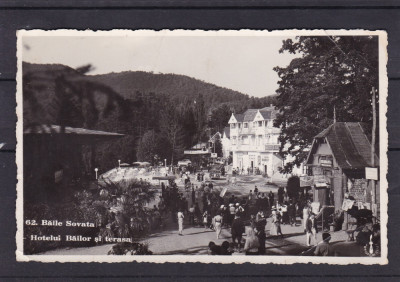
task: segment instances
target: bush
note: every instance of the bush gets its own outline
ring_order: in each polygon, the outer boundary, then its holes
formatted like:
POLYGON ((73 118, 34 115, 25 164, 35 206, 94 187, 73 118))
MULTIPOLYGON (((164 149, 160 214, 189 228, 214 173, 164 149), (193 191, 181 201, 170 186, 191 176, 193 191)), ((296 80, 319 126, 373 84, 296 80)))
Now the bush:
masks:
POLYGON ((25 202, 24 207, 24 220, 36 220, 39 224, 42 219, 64 222, 63 226, 43 226, 39 225, 35 226, 24 224, 24 253, 29 254, 38 253, 61 247, 88 247, 96 244, 93 240, 87 241, 64 241, 65 235, 80 235, 93 238, 100 236, 104 239, 105 237, 126 238, 137 238, 141 237, 151 230, 157 222, 153 211, 145 208, 145 204, 155 198, 155 192, 149 184, 136 181, 125 182, 120 184, 106 181, 101 189, 92 191, 86 190, 74 193, 73 201, 68 202, 48 203, 34 203, 25 202), (61 235, 62 241, 39 241, 31 240, 31 235, 35 235, 39 236, 46 235, 61 235), (73 228, 64 226, 67 219, 73 222, 88 222, 96 224, 94 228, 76 227, 73 228))
POLYGON ((152 255, 153 253, 148 249, 148 245, 147 244, 139 243, 129 243, 125 242, 123 243, 119 243, 113 246, 111 250, 108 253, 108 255, 152 255))
POLYGON ((293 199, 297 199, 300 189, 300 178, 297 176, 292 176, 288 179, 287 186, 287 191, 289 198, 293 199))

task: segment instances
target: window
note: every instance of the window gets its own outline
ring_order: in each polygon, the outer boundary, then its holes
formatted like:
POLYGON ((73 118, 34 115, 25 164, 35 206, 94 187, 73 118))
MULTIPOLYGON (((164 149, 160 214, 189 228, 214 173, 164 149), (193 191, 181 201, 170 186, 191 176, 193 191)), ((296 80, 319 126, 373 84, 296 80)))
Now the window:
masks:
POLYGON ((262 127, 262 121, 258 121, 258 126, 261 127, 262 127))
POLYGON ((266 119, 265 123, 265 127, 268 127, 268 121, 266 119))
POLYGON ((232 145, 236 145, 236 136, 235 136, 233 137, 232 138, 232 145))
POLYGON ((248 123, 244 123, 244 128, 248 128, 248 123))
POLYGON ((234 124, 231 124, 231 128, 234 129, 236 124, 232 123, 234 124))
POLYGON ((238 123, 238 127, 240 130, 241 126, 241 123, 238 123))

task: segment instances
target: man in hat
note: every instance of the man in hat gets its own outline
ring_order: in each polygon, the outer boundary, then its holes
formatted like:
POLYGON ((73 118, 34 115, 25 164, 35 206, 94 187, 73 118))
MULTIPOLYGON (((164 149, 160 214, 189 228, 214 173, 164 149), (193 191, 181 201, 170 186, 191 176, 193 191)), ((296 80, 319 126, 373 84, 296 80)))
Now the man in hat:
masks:
POLYGON ((310 246, 311 241, 311 237, 315 238, 314 239, 314 244, 317 244, 316 235, 318 231, 317 224, 314 213, 311 213, 307 221, 306 226, 306 242, 307 246, 310 246))
POLYGON ((232 224, 233 221, 235 216, 235 209, 236 211, 234 204, 232 203, 230 204, 229 205, 229 211, 230 215, 229 219, 229 223, 232 224))
POLYGON ((236 214, 234 219, 232 223, 231 231, 232 237, 232 241, 236 246, 236 241, 237 243, 238 249, 240 252, 242 237, 243 232, 244 234, 245 228, 244 224, 240 217, 240 215, 236 214))
POLYGON ((236 203, 235 212, 235 214, 238 214, 239 216, 243 216, 244 210, 244 208, 238 203, 236 203))

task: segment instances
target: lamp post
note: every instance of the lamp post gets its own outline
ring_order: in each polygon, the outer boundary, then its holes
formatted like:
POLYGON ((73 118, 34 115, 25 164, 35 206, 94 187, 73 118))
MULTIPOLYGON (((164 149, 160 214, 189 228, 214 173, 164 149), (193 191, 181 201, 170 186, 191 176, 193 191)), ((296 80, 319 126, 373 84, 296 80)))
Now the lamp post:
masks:
POLYGON ((120 168, 121 162, 120 158, 118 161, 119 165, 119 169, 120 168))
POLYGON ((98 168, 93 169, 95 170, 96 181, 98 178, 98 168))

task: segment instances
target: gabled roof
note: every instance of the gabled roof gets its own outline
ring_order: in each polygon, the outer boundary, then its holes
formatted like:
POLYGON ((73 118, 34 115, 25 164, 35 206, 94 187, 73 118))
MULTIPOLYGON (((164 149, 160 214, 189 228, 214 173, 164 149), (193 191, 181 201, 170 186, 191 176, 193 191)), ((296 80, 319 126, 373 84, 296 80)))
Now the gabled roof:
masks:
POLYGON ((249 109, 245 111, 243 115, 244 115, 243 122, 252 122, 254 119, 258 111, 258 109, 249 109))
POLYGON ((233 113, 233 115, 237 121, 238 122, 243 122, 244 118, 244 114, 239 114, 233 113))
MULTIPOLYGON (((359 168, 363 168, 371 165, 371 145, 359 122, 336 122, 315 136, 312 148, 307 159, 307 164, 312 164, 312 155, 316 150, 319 139, 325 138, 332 151, 334 157, 339 165, 342 169, 359 168)), ((375 156, 375 164, 379 161, 377 156, 375 156)))
POLYGON ((224 136, 229 139, 230 137, 230 127, 228 126, 229 127, 225 127, 223 131, 223 136, 224 136))
MULTIPOLYGON (((64 133, 62 134, 73 135, 79 135, 102 136, 112 136, 121 137, 125 135, 123 134, 96 130, 92 130, 83 128, 77 128, 66 126, 64 129, 64 133)), ((62 127, 58 125, 46 125, 42 124, 42 125, 33 126, 28 128, 24 130, 24 134, 51 134, 49 135, 57 134, 61 133, 62 127)))
POLYGON ((68 140, 73 140, 81 144, 98 142, 102 141, 113 140, 124 136, 124 134, 95 130, 93 130, 82 128, 75 128, 66 126, 62 134, 62 127, 58 125, 48 125, 42 124, 30 127, 29 127, 24 130, 24 136, 47 136, 51 138, 55 137, 68 138, 68 140))

